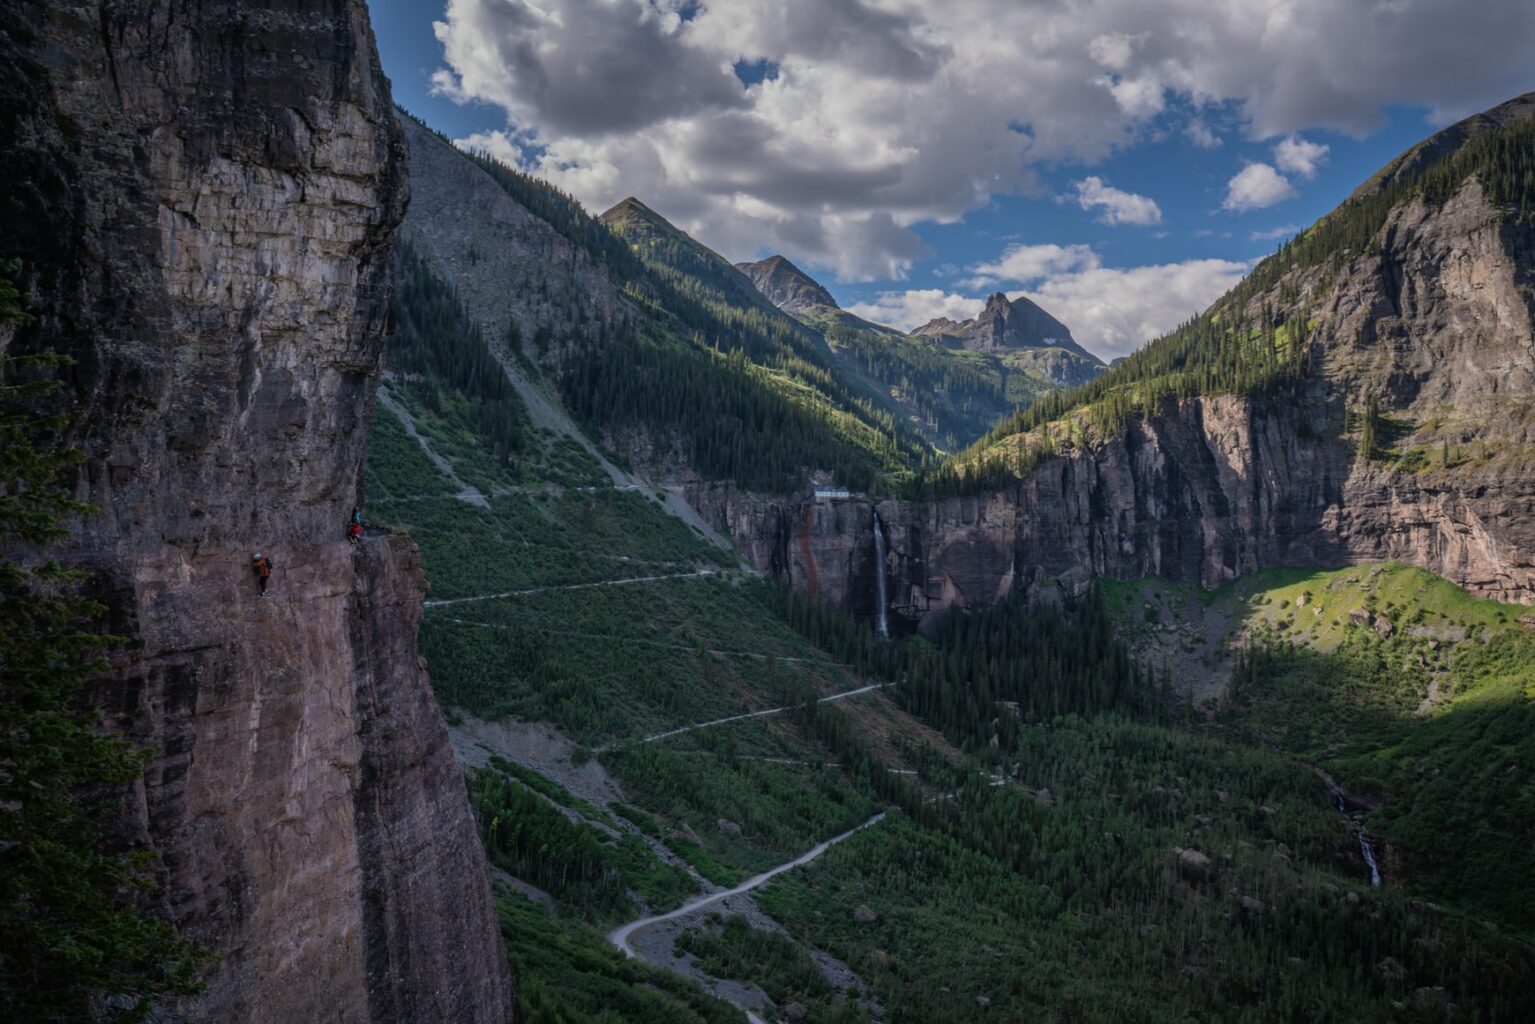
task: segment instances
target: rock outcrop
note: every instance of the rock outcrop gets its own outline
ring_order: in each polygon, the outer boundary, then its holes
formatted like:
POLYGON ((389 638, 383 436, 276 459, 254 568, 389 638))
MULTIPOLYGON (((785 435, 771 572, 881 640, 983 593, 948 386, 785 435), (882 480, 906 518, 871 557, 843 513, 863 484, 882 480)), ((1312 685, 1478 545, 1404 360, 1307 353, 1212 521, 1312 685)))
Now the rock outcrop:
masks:
POLYGON ((771 303, 792 315, 813 315, 838 308, 834 298, 824 287, 807 275, 783 256, 776 255, 760 261, 735 264, 736 268, 746 275, 771 303))
POLYGON ((163 1011, 166 1018, 221 1022, 510 1021, 511 985, 466 793, 414 643, 424 583, 410 542, 382 535, 350 548, 342 530, 360 491, 360 473, 388 311, 390 242, 406 202, 405 151, 361 0, 93 4, 18 0, 0 13, 1 257, 22 260, 20 283, 36 320, 8 341, 13 352, 53 350, 75 358, 70 382, 80 416, 71 438, 87 455, 77 490, 103 513, 81 523, 56 554, 91 571, 118 633, 130 639, 94 692, 114 725, 156 753, 121 822, 124 838, 161 855, 159 909, 187 936, 216 953, 203 995, 163 1011), (259 600, 249 560, 258 547, 276 562, 271 597, 259 600))
MULTIPOLYGON (((881 501, 876 508, 888 537, 891 611, 912 625, 927 622, 949 605, 989 605, 1017 583, 1056 581, 1077 590, 1094 574, 1126 579, 1151 572, 1212 587, 1258 569, 1285 565, 1335 567, 1362 561, 1398 560, 1429 569, 1483 596, 1535 603, 1535 223, 1488 199, 1477 179, 1468 177, 1442 205, 1413 195, 1390 211, 1368 248, 1284 276, 1250 303, 1284 311, 1307 329, 1314 366, 1299 396, 1170 398, 1117 434, 1081 439, 1004 491, 917 503, 881 501), (1382 450, 1362 453, 1358 419, 1366 395, 1384 408, 1382 450)), ((691 497, 760 566, 857 614, 871 614, 873 505, 761 496, 698 485, 691 497)), ((1523 98, 1446 132, 1462 141, 1473 128, 1535 115, 1535 102, 1523 98)), ((1412 153, 1451 151, 1432 140, 1412 153)))

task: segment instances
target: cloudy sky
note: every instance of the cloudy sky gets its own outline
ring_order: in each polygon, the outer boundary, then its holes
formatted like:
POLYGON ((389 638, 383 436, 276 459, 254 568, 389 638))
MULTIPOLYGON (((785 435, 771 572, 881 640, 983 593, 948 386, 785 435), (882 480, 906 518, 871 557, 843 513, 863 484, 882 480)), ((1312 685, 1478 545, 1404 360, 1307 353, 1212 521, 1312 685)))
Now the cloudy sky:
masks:
POLYGON ((1525 0, 369 0, 384 62, 400 103, 462 143, 486 149, 571 191, 595 213, 632 194, 733 261, 783 253, 820 278, 846 308, 900 327, 975 314, 992 291, 1029 295, 1069 325, 1078 340, 1107 359, 1127 353, 1209 303, 1284 238, 1329 209, 1386 160, 1444 123, 1535 87, 1535 5, 1525 0))

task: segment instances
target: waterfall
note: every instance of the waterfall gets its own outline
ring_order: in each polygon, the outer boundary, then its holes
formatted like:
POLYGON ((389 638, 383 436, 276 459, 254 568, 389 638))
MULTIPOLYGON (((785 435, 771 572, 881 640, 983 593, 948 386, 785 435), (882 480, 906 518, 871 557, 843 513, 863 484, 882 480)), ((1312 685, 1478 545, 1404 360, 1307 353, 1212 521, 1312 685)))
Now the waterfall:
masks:
POLYGON ((889 640, 889 630, 887 612, 886 547, 880 519, 876 511, 873 526, 876 560, 876 635, 879 640, 889 640))
POLYGON ((1361 828, 1358 838, 1362 856, 1369 868, 1372 886, 1380 886, 1381 878, 1373 852, 1372 845, 1361 828))
MULTIPOLYGON (((1376 887, 1381 886, 1382 880, 1373 851, 1373 845, 1367 837, 1363 827, 1354 822, 1357 832, 1357 838, 1363 860, 1369 869, 1371 884, 1376 887)), ((1353 819, 1349 814, 1342 792, 1335 789, 1333 795, 1337 810, 1353 823, 1353 819)))

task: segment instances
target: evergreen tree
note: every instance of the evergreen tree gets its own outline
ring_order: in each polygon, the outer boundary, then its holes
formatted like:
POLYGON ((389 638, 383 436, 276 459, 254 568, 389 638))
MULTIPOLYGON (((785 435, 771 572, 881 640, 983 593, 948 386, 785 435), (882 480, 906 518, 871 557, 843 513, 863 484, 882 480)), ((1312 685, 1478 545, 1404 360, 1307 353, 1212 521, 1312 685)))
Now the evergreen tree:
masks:
MULTIPOLYGON (((157 997, 191 993, 203 958, 191 945, 176 938, 169 924, 145 914, 138 904, 152 890, 149 855, 109 850, 102 844, 100 821, 111 818, 114 793, 141 776, 147 754, 100 730, 97 717, 80 710, 85 684, 106 669, 105 652, 121 641, 95 631, 104 607, 76 593, 83 574, 24 556, 66 536, 65 520, 94 510, 73 498, 61 479, 83 456, 54 442, 68 417, 48 410, 58 399, 53 373, 66 362, 54 354, 7 357, 0 364, 0 935, 0 1017, 14 1021, 141 1020, 157 997)), ((14 263, 0 269, 0 330, 14 329, 27 322, 11 279, 18 269, 14 263)))
POLYGON ((1380 416, 1378 399, 1373 394, 1367 398, 1360 416, 1360 431, 1359 456, 1366 459, 1375 458, 1378 452, 1379 438, 1379 422, 1380 416))

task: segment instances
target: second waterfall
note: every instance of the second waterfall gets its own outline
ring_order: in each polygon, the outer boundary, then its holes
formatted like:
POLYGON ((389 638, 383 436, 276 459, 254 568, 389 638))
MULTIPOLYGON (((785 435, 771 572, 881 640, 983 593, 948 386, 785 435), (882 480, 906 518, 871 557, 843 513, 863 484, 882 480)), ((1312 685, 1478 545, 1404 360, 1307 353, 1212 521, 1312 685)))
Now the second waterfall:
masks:
POLYGON ((875 511, 873 525, 876 562, 875 567, 876 591, 876 635, 879 640, 889 640, 889 631, 887 605, 886 554, 885 540, 879 515, 875 511))

